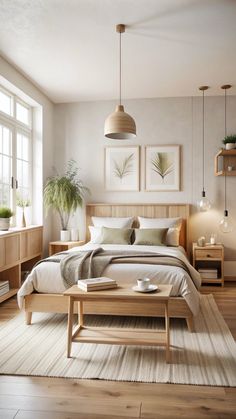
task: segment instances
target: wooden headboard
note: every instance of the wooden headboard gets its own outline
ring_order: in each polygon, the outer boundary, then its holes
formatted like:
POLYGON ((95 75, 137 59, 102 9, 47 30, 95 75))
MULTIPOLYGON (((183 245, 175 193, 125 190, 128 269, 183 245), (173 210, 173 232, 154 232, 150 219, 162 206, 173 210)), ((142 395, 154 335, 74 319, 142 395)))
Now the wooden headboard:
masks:
POLYGON ((180 245, 184 247, 188 251, 188 221, 190 210, 190 204, 113 204, 91 203, 86 205, 86 241, 90 240, 90 236, 88 226, 93 224, 91 218, 92 216, 109 217, 128 217, 133 216, 135 219, 133 226, 138 228, 138 222, 137 217, 139 216, 153 218, 163 218, 182 217, 183 221, 180 233, 180 245))

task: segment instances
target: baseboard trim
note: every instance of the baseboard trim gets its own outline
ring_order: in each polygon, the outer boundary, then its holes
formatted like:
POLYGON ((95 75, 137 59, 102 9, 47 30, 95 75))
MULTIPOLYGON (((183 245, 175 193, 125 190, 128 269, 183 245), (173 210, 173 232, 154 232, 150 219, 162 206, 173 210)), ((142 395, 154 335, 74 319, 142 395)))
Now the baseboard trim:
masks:
POLYGON ((225 276, 224 279, 226 281, 233 281, 231 282, 236 281, 236 277, 234 276, 225 276))

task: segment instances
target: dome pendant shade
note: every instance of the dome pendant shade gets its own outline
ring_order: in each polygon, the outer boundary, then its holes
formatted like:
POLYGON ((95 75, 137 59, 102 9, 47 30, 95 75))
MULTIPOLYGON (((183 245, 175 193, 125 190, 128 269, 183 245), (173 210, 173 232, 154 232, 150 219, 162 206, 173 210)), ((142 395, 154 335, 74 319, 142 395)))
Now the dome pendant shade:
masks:
POLYGON ((124 106, 120 103, 122 103, 121 97, 122 77, 122 69, 121 38, 121 34, 125 32, 125 24, 117 24, 116 27, 116 32, 119 33, 119 104, 116 108, 114 112, 108 116, 105 122, 104 131, 104 136, 110 139, 124 140, 128 140, 132 139, 136 137, 136 125, 134 119, 128 114, 124 110, 124 106))
POLYGON ((127 140, 132 139, 136 136, 136 125, 134 119, 128 114, 124 110, 123 105, 117 105, 115 111, 115 112, 109 115, 105 121, 104 134, 107 138, 120 140, 127 139, 127 140))

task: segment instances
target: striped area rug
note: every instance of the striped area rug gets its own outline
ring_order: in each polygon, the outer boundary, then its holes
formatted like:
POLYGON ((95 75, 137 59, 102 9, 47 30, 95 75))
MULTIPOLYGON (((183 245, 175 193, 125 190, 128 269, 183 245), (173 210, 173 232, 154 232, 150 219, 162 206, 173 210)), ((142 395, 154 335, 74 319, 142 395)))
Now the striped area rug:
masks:
MULTIPOLYGON (((67 316, 58 314, 54 315, 34 313, 33 318, 33 325, 25 326, 23 312, 8 322, 2 324, 0 328, 0 374, 18 375, 79 378, 145 382, 170 383, 222 386, 236 386, 236 344, 212 296, 201 296, 200 312, 195 321, 196 333, 188 333, 185 321, 177 319, 171 319, 172 364, 167 365, 165 361, 165 352, 163 348, 153 347, 133 347, 72 343, 72 359, 66 359, 66 340, 67 316)), ((86 316, 86 320, 90 325, 127 327, 159 329, 165 327, 162 319, 95 316, 86 316)))

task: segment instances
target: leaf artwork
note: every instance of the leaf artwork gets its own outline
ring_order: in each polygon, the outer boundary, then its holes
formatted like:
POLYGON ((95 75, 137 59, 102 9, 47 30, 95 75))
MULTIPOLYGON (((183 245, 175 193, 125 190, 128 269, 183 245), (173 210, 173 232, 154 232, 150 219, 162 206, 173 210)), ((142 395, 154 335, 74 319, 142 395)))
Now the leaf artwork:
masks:
POLYGON ((114 173, 115 177, 117 177, 121 180, 125 177, 132 173, 132 169, 134 154, 132 153, 127 157, 122 160, 121 163, 119 163, 115 160, 113 160, 114 166, 114 173))
POLYGON ((152 170, 158 174, 160 176, 161 176, 163 183, 165 178, 168 174, 169 174, 174 171, 174 164, 170 157, 169 153, 164 152, 160 153, 156 152, 154 157, 151 161, 152 167, 153 165, 152 170))

